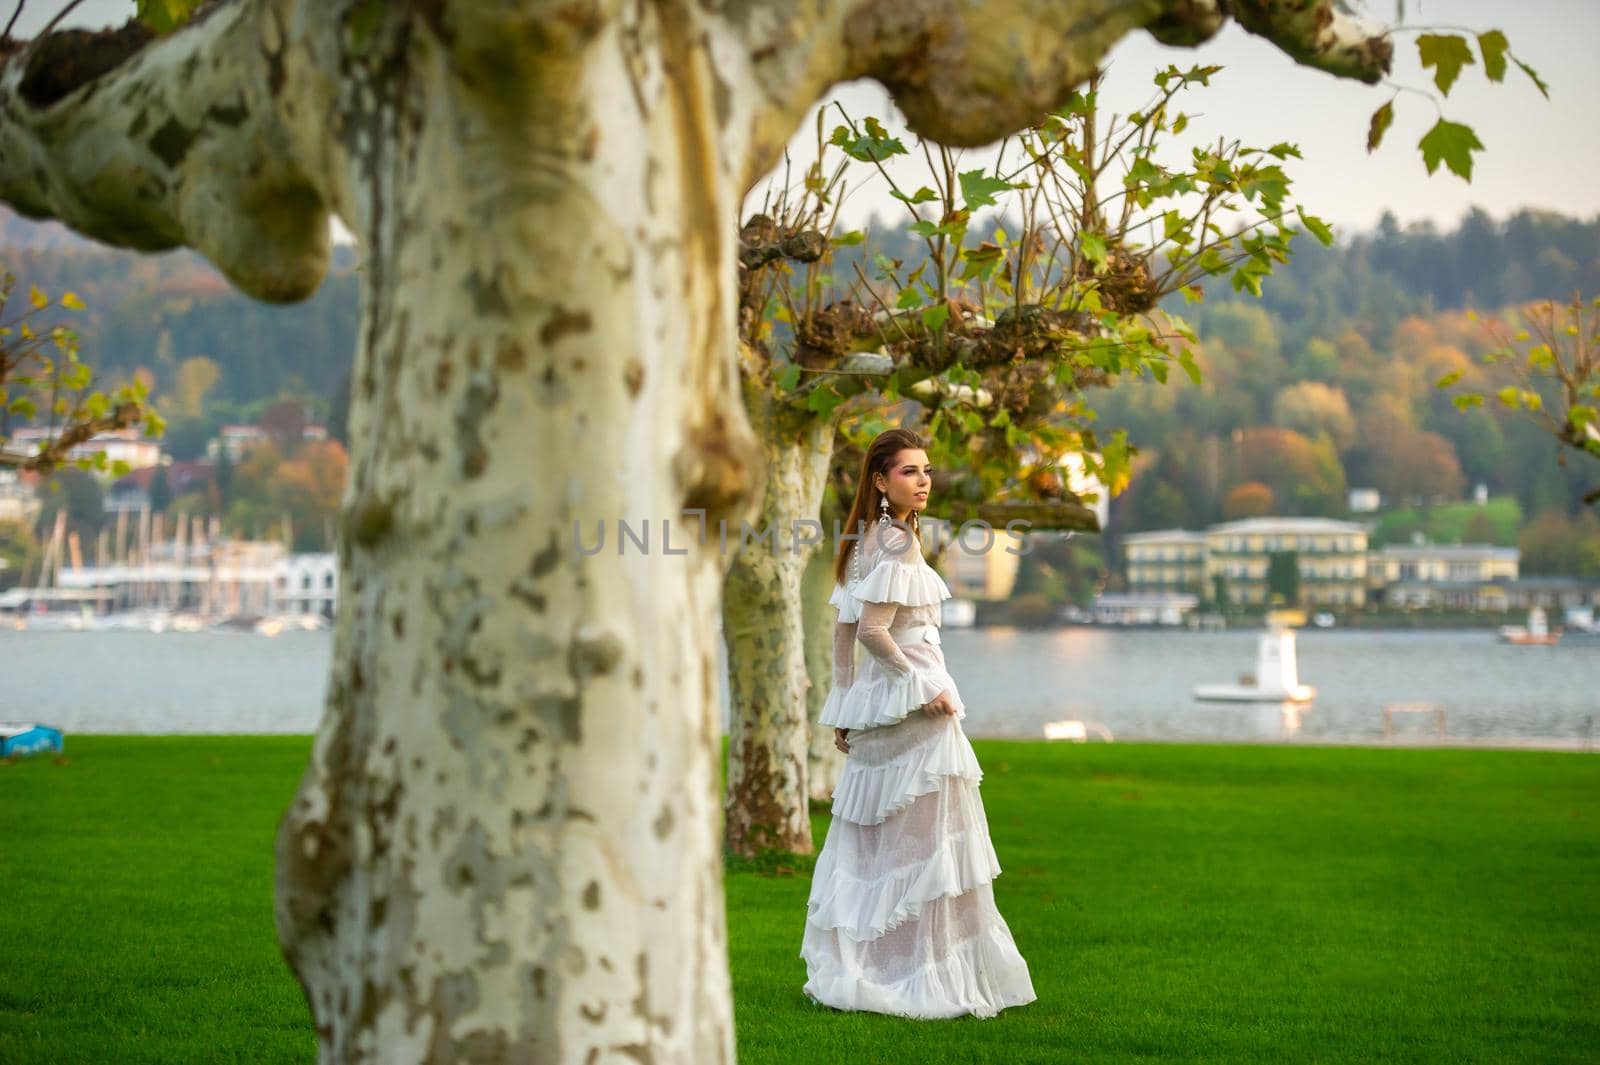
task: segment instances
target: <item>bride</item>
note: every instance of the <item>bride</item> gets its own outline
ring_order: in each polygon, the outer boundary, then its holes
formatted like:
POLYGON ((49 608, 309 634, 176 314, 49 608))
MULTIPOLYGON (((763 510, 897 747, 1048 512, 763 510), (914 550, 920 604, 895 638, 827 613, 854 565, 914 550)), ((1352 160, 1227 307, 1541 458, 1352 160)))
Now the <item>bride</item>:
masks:
POLYGON ((981 1018, 1036 999, 1027 966, 994 902, 991 882, 1000 872, 979 793, 980 767, 959 722, 966 711, 943 660, 939 635, 940 604, 951 592, 921 556, 918 513, 926 508, 931 472, 922 438, 907 429, 891 429, 876 437, 867 451, 845 531, 863 533, 859 541, 843 540, 836 557, 834 685, 819 718, 848 756, 833 795, 831 825, 815 866, 801 951, 808 973, 804 994, 825 1006, 931 1019, 972 1014, 981 1018), (869 655, 858 674, 854 666, 858 640, 869 655))

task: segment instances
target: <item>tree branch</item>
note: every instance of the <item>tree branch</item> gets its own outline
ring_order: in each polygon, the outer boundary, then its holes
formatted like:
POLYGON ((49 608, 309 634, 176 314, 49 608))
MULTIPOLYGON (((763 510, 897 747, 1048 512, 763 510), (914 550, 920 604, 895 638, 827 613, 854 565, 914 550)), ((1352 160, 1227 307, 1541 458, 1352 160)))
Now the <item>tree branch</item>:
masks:
MULTIPOLYGON (((169 36, 154 39, 134 22, 116 31, 69 30, 44 36, 0 59, 0 198, 31 218, 53 218, 106 243, 150 251, 187 245, 207 256, 241 289, 264 300, 285 301, 307 297, 327 270, 330 222, 324 195, 297 163, 292 138, 280 119, 285 77, 281 15, 263 0, 241 0, 205 9, 195 21, 169 36)), ((307 121, 321 121, 311 100, 297 99, 307 121)))

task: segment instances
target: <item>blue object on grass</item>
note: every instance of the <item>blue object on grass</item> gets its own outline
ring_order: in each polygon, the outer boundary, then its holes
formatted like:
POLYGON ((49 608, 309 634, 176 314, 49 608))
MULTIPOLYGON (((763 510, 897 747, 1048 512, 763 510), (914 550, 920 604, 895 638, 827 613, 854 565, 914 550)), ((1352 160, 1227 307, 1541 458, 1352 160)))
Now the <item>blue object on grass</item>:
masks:
POLYGON ((59 753, 63 750, 63 735, 60 729, 34 723, 0 722, 0 757, 51 751, 59 753))

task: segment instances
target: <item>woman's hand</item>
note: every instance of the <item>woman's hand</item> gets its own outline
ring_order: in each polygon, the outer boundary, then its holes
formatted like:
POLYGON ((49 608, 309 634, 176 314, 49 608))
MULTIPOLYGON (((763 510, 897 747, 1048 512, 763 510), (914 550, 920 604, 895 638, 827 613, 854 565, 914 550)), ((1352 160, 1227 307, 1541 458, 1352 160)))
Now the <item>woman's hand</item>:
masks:
POLYGON ((926 715, 934 717, 955 715, 957 711, 956 705, 950 695, 948 688, 933 699, 920 708, 926 715))
POLYGON ((848 729, 840 728, 835 728, 835 745, 838 750, 848 755, 849 747, 847 740, 848 729))

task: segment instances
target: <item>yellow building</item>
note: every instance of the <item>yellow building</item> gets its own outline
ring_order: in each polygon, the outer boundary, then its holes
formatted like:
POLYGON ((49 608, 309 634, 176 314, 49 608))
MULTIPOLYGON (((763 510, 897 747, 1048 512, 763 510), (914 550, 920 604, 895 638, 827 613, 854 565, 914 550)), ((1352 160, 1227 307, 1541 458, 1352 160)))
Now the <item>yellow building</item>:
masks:
POLYGON ((1518 579, 1520 554, 1517 548, 1478 544, 1424 545, 1388 546, 1370 554, 1368 560, 1369 583, 1375 587, 1407 581, 1444 582, 1475 582, 1518 579))
POLYGON ((1368 556, 1368 583, 1371 597, 1397 607, 1423 607, 1440 606, 1467 609, 1503 610, 1508 607, 1507 585, 1519 579, 1520 550, 1483 544, 1388 546, 1368 556))
POLYGON ((1367 586, 1367 529, 1358 523, 1321 518, 1297 517, 1258 517, 1210 526, 1205 533, 1205 573, 1208 593, 1220 576, 1230 601, 1239 604, 1266 605, 1270 599, 1267 575, 1273 553, 1294 551, 1297 561, 1301 602, 1308 606, 1349 606, 1365 604, 1367 586))
POLYGON ((1124 557, 1129 590, 1133 592, 1206 592, 1206 533, 1174 529, 1131 534, 1123 538, 1124 557))
POLYGON ((960 527, 952 528, 949 522, 940 522, 938 541, 943 547, 935 567, 945 579, 954 596, 973 600, 1000 601, 1010 597, 1017 578, 1021 554, 1026 548, 1023 538, 1000 527, 989 530, 976 526, 969 528, 964 537, 957 537, 960 527))

